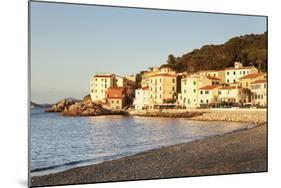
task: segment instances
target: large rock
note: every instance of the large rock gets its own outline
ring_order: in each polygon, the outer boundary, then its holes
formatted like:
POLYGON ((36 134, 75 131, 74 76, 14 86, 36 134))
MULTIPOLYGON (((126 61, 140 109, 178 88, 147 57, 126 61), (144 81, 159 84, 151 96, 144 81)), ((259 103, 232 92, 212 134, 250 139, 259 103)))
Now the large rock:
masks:
POLYGON ((50 112, 62 112, 69 109, 69 107, 77 102, 76 100, 70 99, 62 99, 62 100, 53 105, 53 106, 45 111, 50 112))

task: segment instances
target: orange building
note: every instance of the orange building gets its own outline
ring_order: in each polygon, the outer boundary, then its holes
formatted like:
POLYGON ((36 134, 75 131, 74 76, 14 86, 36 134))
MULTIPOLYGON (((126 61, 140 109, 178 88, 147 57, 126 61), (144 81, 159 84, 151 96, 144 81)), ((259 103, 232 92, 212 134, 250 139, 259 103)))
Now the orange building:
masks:
POLYGON ((116 110, 120 110, 124 108, 126 104, 126 89, 123 87, 109 87, 107 91, 107 101, 111 109, 116 110))

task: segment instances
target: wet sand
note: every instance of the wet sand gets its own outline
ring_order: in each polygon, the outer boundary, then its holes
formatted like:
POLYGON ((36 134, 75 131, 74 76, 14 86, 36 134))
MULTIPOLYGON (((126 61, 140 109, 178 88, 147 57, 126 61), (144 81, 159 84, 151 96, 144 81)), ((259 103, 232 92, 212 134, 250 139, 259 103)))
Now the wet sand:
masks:
POLYGON ((250 129, 228 134, 221 136, 217 136, 203 140, 155 149, 131 156, 94 165, 79 167, 53 174, 42 176, 33 177, 31 181, 31 186, 40 186, 55 185, 72 184, 91 183, 115 181, 153 179, 163 178, 192 176, 225 174, 257 172, 267 172, 267 125, 263 124, 250 129))

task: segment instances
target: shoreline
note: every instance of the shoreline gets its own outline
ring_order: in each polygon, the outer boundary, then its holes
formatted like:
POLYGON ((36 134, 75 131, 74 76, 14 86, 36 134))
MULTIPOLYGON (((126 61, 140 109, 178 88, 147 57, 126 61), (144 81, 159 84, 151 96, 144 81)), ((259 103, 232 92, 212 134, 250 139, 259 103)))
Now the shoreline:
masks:
POLYGON ((31 186, 63 185, 64 184, 94 183, 112 181, 136 180, 147 179, 154 179, 176 177, 184 177, 217 174, 225 174, 253 172, 267 172, 267 137, 267 125, 264 123, 245 130, 245 129, 211 137, 201 140, 153 149, 133 155, 113 160, 87 166, 77 167, 60 172, 41 176, 32 176, 31 186))

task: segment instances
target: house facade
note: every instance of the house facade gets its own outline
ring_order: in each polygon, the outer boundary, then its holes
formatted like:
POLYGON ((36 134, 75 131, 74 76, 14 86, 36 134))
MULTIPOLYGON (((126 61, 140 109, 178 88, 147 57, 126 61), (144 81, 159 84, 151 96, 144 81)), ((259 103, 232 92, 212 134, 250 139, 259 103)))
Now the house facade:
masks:
POLYGON ((135 82, 131 80, 129 80, 123 77, 113 74, 97 74, 93 76, 92 76, 90 80, 90 90, 91 100, 93 101, 97 101, 106 102, 108 88, 113 87, 124 87, 126 92, 126 95, 130 97, 134 97, 135 91, 134 93, 135 87, 135 82))
POLYGON ((258 80, 254 82, 251 83, 252 100, 252 104, 255 105, 265 107, 267 106, 267 82, 264 78, 263 80, 258 80))
POLYGON ((241 87, 235 86, 223 86, 225 87, 220 87, 218 90, 218 96, 219 102, 226 102, 239 103, 241 99, 240 100, 242 90, 241 87))
POLYGON ((107 91, 107 102, 110 108, 110 109, 115 110, 121 110, 125 107, 126 103, 126 89, 123 87, 109 87, 107 91))
POLYGON ((114 79, 114 75, 112 74, 95 74, 97 75, 92 76, 90 80, 90 92, 91 100, 94 101, 100 101, 105 102, 106 98, 106 93, 109 87, 113 87, 115 84, 114 79))
POLYGON ((217 85, 209 85, 199 88, 199 106, 202 107, 206 107, 210 104, 214 103, 218 103, 218 88, 221 86, 217 85))
POLYGON ((234 67, 227 68, 223 71, 225 71, 225 78, 224 82, 227 84, 235 83, 239 81, 239 77, 240 78, 247 75, 251 74, 258 73, 258 69, 253 66, 243 66, 242 63, 238 62, 235 62, 234 65, 234 67))
POLYGON ((149 99, 149 88, 147 87, 143 87, 145 88, 136 89, 135 92, 135 97, 133 105, 134 105, 135 109, 139 109, 139 110, 148 108, 150 104, 149 99))
POLYGON ((240 78, 239 79, 239 83, 240 87, 244 88, 251 89, 251 83, 256 81, 259 80, 266 79, 266 74, 262 73, 252 73, 254 74, 249 74, 240 78))
POLYGON ((194 75, 189 75, 181 79, 181 91, 178 95, 178 105, 187 108, 194 108, 198 107, 198 101, 199 91, 198 93, 199 88, 204 87, 202 86, 212 85, 212 80, 207 77, 208 76, 203 75, 193 74, 194 75))

